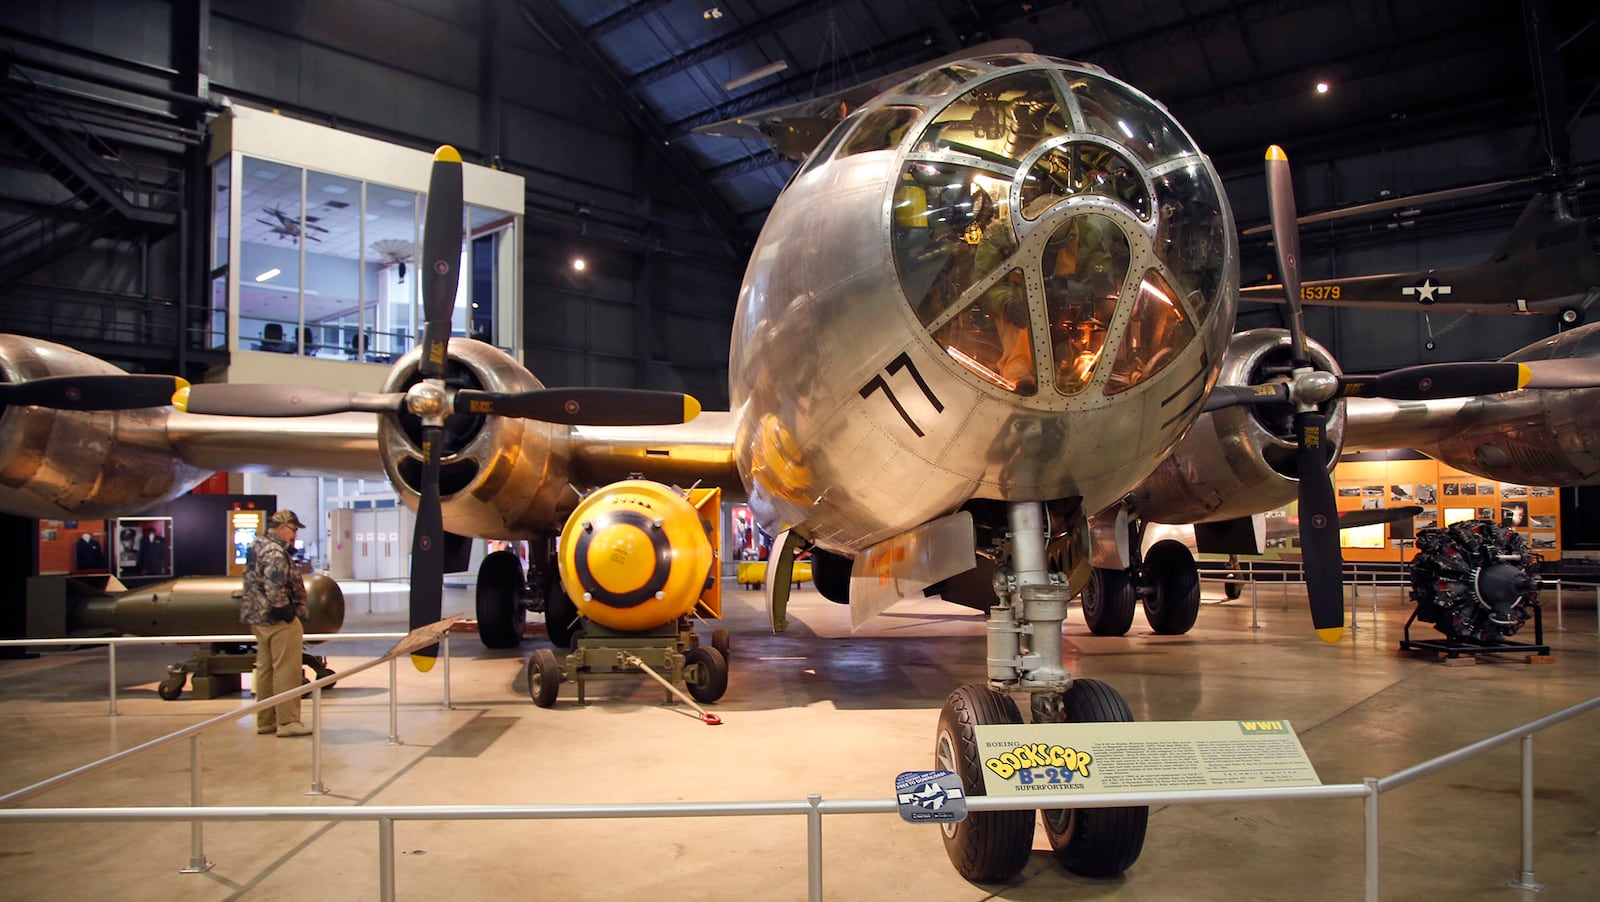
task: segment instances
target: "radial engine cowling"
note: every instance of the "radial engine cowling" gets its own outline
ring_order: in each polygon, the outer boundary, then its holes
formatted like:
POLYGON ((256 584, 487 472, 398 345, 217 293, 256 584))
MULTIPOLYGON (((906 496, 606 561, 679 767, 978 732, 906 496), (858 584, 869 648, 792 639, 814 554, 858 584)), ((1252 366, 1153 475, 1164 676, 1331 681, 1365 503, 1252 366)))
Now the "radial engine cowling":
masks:
POLYGON ((1494 645, 1517 632, 1537 605, 1540 557, 1528 551, 1523 535, 1489 521, 1464 521, 1445 528, 1419 529, 1416 538, 1417 554, 1411 566, 1412 599, 1417 603, 1416 619, 1429 623, 1451 640, 1494 645))
POLYGON ((690 613, 715 576, 709 526, 681 491, 646 480, 628 480, 606 486, 590 494, 575 509, 563 529, 560 544, 560 570, 562 586, 583 616, 603 627, 630 632, 650 630, 690 613))
MULTIPOLYGON (((103 517, 137 512, 183 494, 211 474, 177 458, 166 430, 170 407, 114 412, 52 410, 29 406, 0 406, 0 510, 37 518, 103 517)), ((52 376, 123 373, 117 367, 61 344, 15 335, 0 335, 0 381, 21 382, 52 376)))
MULTIPOLYGON (((1135 513, 1149 521, 1180 524, 1232 519, 1279 507, 1297 499, 1299 486, 1292 408, 1287 403, 1230 408, 1203 414, 1167 458, 1133 494, 1135 513)), ((1273 371, 1285 371, 1291 361, 1289 334, 1282 329, 1258 329, 1234 334, 1224 357, 1217 384, 1247 386, 1280 379, 1273 371)), ((1338 461, 1346 418, 1342 401, 1322 404, 1321 412, 1328 418, 1325 433, 1330 444, 1329 469, 1338 461)), ((1323 347, 1308 339, 1306 349, 1318 369, 1338 374, 1337 364, 1323 347)))
MULTIPOLYGON (((445 419, 440 488, 443 528, 453 533, 498 539, 533 538, 536 534, 529 524, 556 523, 578 501, 569 483, 569 427, 511 417, 456 414, 445 419)), ((502 350, 468 338, 449 339, 450 369, 445 381, 452 387, 515 393, 544 387, 540 382, 502 350)), ((415 510, 420 497, 420 419, 408 413, 381 419, 378 436, 383 467, 407 504, 415 510)), ((420 349, 414 349, 399 359, 382 390, 401 393, 419 380, 420 349)))

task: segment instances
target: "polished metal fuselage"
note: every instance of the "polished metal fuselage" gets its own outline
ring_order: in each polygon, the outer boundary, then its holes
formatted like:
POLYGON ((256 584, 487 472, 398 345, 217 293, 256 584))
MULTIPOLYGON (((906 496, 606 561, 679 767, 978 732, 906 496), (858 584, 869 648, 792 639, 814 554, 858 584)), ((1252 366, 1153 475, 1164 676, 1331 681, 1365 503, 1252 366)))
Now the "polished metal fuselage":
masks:
MULTIPOLYGON (((776 202, 751 257, 740 296, 730 357, 730 394, 735 418, 734 453, 757 518, 770 533, 790 528, 825 548, 850 553, 906 531, 979 498, 1019 501, 1080 498, 1087 513, 1110 506, 1145 478, 1197 417, 1201 397, 1214 381, 1233 321, 1237 291, 1224 289, 1175 363, 1121 395, 1106 395, 1098 381, 1085 391, 1066 396, 1046 387, 1025 398, 976 379, 936 342, 904 297, 890 242, 892 192, 909 148, 902 147, 841 157, 800 173, 776 202)), ((1115 217, 1111 207, 1086 198, 1020 227, 1019 246, 1038 246, 1071 213, 1091 209, 1115 217)), ((1123 215, 1117 220, 1131 240, 1135 271, 1151 262, 1158 226, 1123 215)), ((1225 236, 1225 283, 1238 284, 1231 216, 1225 236)), ((1107 347, 1114 347, 1129 314, 1125 301, 1111 324, 1107 347)), ((1037 255, 1025 275, 1040 279, 1037 255)), ((1035 353, 1049 354, 1049 347, 1036 335, 1035 353)))

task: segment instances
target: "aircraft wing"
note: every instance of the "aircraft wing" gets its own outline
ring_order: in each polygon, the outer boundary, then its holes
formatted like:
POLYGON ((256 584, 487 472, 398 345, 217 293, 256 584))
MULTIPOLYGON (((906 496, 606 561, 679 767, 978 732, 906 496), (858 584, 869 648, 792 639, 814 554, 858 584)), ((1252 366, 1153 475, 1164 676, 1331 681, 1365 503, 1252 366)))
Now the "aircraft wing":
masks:
POLYGON ((573 426, 571 437, 573 472, 583 486, 597 486, 638 476, 671 485, 721 488, 727 500, 742 498, 745 491, 734 458, 734 413, 727 411, 704 411, 689 423, 647 427, 613 427, 573 426))
POLYGON ((694 128, 694 134, 762 141, 768 143, 777 154, 791 160, 802 160, 850 111, 892 87, 936 67, 958 60, 981 56, 1032 52, 1032 45, 1023 40, 1007 39, 994 41, 967 48, 932 61, 921 63, 818 97, 748 113, 694 128))
MULTIPOLYGON (((1511 291, 1502 279, 1484 277, 1477 267, 1463 267, 1449 270, 1382 274, 1302 281, 1302 304, 1320 306, 1356 307, 1439 312, 1497 314, 1532 314, 1555 313, 1561 308, 1582 301, 1582 295, 1540 296, 1537 291, 1511 291)), ((1275 284, 1240 287, 1240 300, 1284 304, 1285 300, 1283 285, 1275 284)))

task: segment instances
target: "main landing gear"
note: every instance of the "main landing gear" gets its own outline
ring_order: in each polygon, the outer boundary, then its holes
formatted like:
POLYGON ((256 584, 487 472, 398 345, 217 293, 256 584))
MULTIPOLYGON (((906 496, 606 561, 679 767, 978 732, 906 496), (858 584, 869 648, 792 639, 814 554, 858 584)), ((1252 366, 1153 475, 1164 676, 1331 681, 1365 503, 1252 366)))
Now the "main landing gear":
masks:
MULTIPOLYGON (((935 747, 935 767, 959 774, 969 796, 984 794, 982 764, 975 734, 976 726, 1024 723, 1009 691, 1028 690, 1032 723, 1132 721, 1131 711, 1112 687, 1091 679, 1074 680, 1063 666, 1062 625, 1070 596, 1066 586, 1054 584, 1046 568, 1046 529, 1043 504, 1030 502, 1008 505, 1010 546, 1003 598, 990 612, 987 633, 988 685, 964 685, 949 696, 940 714, 935 747)), ((1056 859, 1075 874, 1094 877, 1115 876, 1130 867, 1142 850, 1148 816, 1147 806, 1048 810, 1040 812, 1056 859)), ((951 862, 964 878, 979 883, 1006 882, 1021 872, 1032 850, 1035 819, 1031 811, 970 812, 964 820, 944 825, 944 845, 951 862)))
MULTIPOLYGON (((1082 605, 1086 621, 1092 633, 1103 636, 1123 636, 1131 626, 1136 602, 1142 602, 1147 621, 1154 632, 1163 635, 1180 635, 1188 632, 1195 623, 1200 604, 1200 591, 1198 569, 1192 554, 1182 543, 1168 539, 1155 543, 1143 557, 1143 561, 1126 570, 1094 568, 1089 582, 1082 591, 1082 605)), ((1236 589, 1229 597, 1238 597, 1236 589)))

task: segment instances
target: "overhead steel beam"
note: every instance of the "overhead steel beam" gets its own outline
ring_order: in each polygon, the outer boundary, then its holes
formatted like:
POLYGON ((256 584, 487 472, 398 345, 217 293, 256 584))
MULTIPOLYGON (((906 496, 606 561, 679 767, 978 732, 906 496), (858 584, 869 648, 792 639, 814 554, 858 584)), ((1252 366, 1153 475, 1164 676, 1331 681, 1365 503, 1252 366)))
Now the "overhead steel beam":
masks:
MULTIPOLYGON (((716 193, 701 171, 672 146, 666 129, 653 113, 628 95, 622 78, 587 40, 555 0, 542 0, 549 15, 572 39, 556 42, 562 53, 590 78, 600 91, 647 138, 652 149, 683 186, 707 223, 723 236, 726 249, 731 256, 742 257, 753 243, 753 237, 716 193)), ((544 33, 544 29, 526 6, 519 4, 521 14, 535 30, 544 33)))

